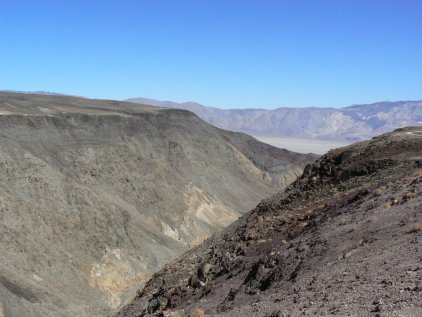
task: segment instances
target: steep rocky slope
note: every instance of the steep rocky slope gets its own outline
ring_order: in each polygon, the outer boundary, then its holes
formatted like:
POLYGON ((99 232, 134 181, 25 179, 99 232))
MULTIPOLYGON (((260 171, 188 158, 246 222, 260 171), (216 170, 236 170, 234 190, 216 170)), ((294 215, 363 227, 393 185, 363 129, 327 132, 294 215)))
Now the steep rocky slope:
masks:
POLYGON ((422 316, 422 128, 403 129, 343 148, 330 151, 312 165, 307 166, 302 176, 283 192, 263 201, 250 213, 225 230, 170 264, 152 278, 129 304, 117 316, 203 316, 273 316, 422 316))
POLYGON ((217 129, 204 122, 191 112, 181 110, 161 109, 121 102, 82 99, 74 97, 0 93, 0 316, 103 316, 109 313, 130 295, 133 288, 138 287, 166 262, 230 223, 252 207, 261 199, 269 196, 295 179, 306 163, 314 159, 313 155, 300 155, 263 144, 246 135, 217 129))
POLYGON ((164 107, 191 110, 204 120, 218 127, 247 133, 256 136, 310 138, 347 141, 365 140, 377 135, 388 132, 398 128, 414 125, 422 125, 422 101, 410 101, 382 102, 364 105, 358 105, 342 108, 292 108, 284 107, 271 110, 265 109, 220 109, 201 105, 193 102, 179 103, 141 98, 133 98, 128 101, 164 107))

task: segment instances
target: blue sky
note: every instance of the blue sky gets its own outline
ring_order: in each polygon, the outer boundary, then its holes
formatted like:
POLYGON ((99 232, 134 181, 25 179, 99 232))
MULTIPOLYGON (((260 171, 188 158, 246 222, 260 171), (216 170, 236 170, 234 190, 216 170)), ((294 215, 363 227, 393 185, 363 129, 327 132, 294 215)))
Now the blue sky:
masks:
POLYGON ((50 1, 0 0, 0 89, 51 91, 96 98, 123 99, 139 96, 163 100, 183 101, 192 100, 211 106, 233 108, 299 106, 336 107, 387 100, 411 100, 422 99, 422 1, 370 1, 327 1, 266 1, 228 0, 190 1, 186 0, 116 1, 50 1))

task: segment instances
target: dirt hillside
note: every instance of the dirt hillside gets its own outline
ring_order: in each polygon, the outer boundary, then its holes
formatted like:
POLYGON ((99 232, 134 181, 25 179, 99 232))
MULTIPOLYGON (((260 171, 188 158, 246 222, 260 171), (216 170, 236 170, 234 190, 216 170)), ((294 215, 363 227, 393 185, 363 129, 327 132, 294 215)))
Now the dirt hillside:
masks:
POLYGON ((262 202, 250 213, 222 232, 167 266, 155 275, 137 295, 117 316, 264 316, 268 317, 295 316, 389 316, 414 317, 422 315, 422 128, 400 129, 365 142, 330 151, 316 162, 306 167, 303 175, 284 191, 262 202))

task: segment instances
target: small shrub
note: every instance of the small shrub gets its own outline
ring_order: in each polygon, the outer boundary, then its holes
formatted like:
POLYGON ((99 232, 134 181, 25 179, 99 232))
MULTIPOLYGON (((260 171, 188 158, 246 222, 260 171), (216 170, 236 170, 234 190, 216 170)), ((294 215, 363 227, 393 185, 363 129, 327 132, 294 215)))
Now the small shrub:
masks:
POLYGON ((411 192, 407 193, 404 197, 405 200, 409 200, 415 198, 417 196, 415 192, 411 192))
POLYGON ((391 207, 391 203, 389 202, 387 202, 383 204, 382 207, 384 209, 389 209, 391 207))
POLYGON ((382 195, 385 191, 386 187, 385 186, 381 186, 383 187, 378 188, 374 191, 374 195, 378 197, 382 195))
POLYGON ((390 206, 399 205, 403 202, 401 197, 397 198, 394 198, 394 197, 390 199, 390 203, 392 205, 390 206))
POLYGON ((351 226, 347 232, 350 233, 357 230, 358 228, 358 227, 356 224, 352 226, 352 228, 351 226))
POLYGON ((191 315, 191 317, 198 317, 205 316, 205 311, 203 309, 197 308, 191 315))
POLYGON ((305 222, 300 223, 299 226, 299 227, 303 228, 309 225, 309 223, 305 221, 305 222))
POLYGON ((415 170, 411 175, 411 177, 417 178, 422 177, 422 171, 420 170, 415 170))
POLYGON ((339 224, 343 226, 344 225, 347 223, 347 219, 343 218, 339 221, 339 224))
POLYGON ((314 216, 314 210, 308 210, 305 212, 305 216, 309 219, 313 216, 314 216))
POLYGON ((422 223, 415 223, 411 226, 411 230, 410 228, 409 233, 414 233, 418 232, 422 230, 422 223))
POLYGON ((368 217, 368 222, 374 222, 378 220, 378 217, 374 215, 372 215, 368 217))

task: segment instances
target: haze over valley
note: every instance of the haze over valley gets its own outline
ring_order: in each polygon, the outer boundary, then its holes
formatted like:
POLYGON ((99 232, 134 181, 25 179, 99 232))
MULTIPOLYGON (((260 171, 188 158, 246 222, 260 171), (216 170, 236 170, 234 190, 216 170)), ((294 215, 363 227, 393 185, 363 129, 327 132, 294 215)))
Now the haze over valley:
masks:
POLYGON ((374 136, 402 127, 422 125, 422 101, 408 101, 382 102, 365 105, 358 105, 342 108, 278 108, 273 110, 263 109, 220 109, 206 106, 193 102, 180 103, 143 98, 131 98, 126 101, 162 107, 184 109, 192 111, 204 120, 213 125, 222 128, 247 133, 266 143, 282 148, 286 148, 298 152, 323 154, 331 149, 348 145, 356 141, 369 139, 374 136))

